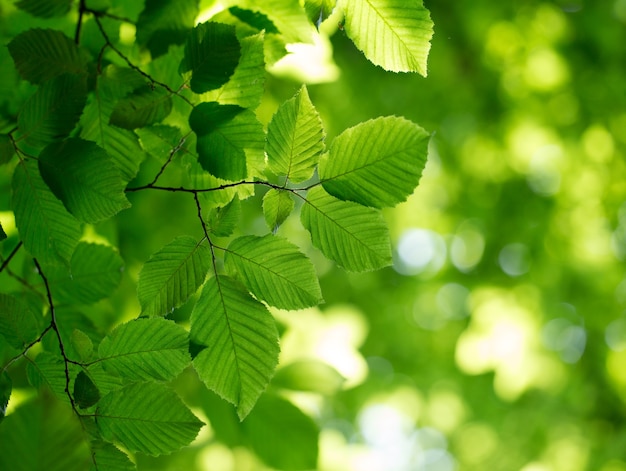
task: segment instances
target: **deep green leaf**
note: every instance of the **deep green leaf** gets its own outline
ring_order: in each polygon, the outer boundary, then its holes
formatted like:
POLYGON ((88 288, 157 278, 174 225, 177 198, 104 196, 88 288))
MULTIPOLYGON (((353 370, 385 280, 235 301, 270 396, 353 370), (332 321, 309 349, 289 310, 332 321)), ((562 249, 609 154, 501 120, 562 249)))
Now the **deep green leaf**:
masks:
POLYGON ((29 13, 34 16, 45 18, 49 18, 62 16, 68 13, 74 0, 20 0, 14 4, 18 8, 29 13))
POLYGON ((219 237, 228 237, 233 233, 238 224, 241 211, 241 204, 239 199, 236 195, 229 203, 221 207, 214 208, 209 212, 208 223, 211 233, 219 237))
POLYGON ((100 392, 97 387, 88 375, 84 371, 80 371, 77 376, 74 383, 73 395, 75 402, 79 408, 84 409, 88 408, 96 404, 100 399, 100 392))
POLYGON ((303 226, 310 232, 313 245, 320 249, 325 256, 334 261, 348 271, 359 272, 374 270, 390 265, 392 261, 390 241, 387 227, 379 211, 353 203, 339 200, 329 195, 321 187, 315 187, 307 193, 306 204, 302 207, 301 218, 303 226))
POLYGON ((429 137, 428 133, 412 122, 400 117, 384 117, 365 122, 345 131, 334 139, 328 154, 322 158, 319 169, 321 182, 328 193, 342 200, 350 200, 364 205, 381 208, 395 205, 406 200, 413 192, 418 184, 426 162, 429 137))
POLYGON ((127 455, 112 444, 100 441, 91 443, 92 459, 92 466, 89 471, 132 471, 136 469, 135 465, 130 460, 127 455))
POLYGON ((293 199, 287 191, 275 189, 270 189, 264 196, 262 205, 265 220, 270 230, 275 232, 278 228, 286 219, 290 215, 294 208, 295 204, 293 199))
POLYGON ((42 329, 42 318, 41 313, 35 312, 29 304, 24 300, 4 293, 0 293, 0 333, 10 345, 17 349, 21 349, 37 338, 42 329))
POLYGON ((98 350, 99 357, 105 369, 116 373, 123 377, 133 380, 145 380, 168 381, 176 377, 190 362, 188 333, 185 329, 171 321, 160 318, 140 318, 119 326, 110 333, 101 343, 98 350))
POLYGON ((238 277, 257 299, 264 301, 273 306, 283 309, 299 309, 314 306, 323 301, 315 270, 310 260, 294 245, 285 239, 272 235, 260 236, 245 236, 234 239, 227 249, 225 257, 225 265, 231 272, 237 273, 238 277))
POLYGON ((253 0, 243 0, 239 2, 241 8, 262 14, 268 18, 282 34, 288 43, 301 42, 311 42, 312 36, 313 28, 306 15, 306 13, 298 0, 265 0, 261 2, 253 0))
POLYGON ((7 235, 2 227, 1 223, 0 226, 0 242, 5 240, 7 239, 7 235))
POLYGON ((55 77, 41 85, 37 92, 26 101, 19 114, 17 122, 20 135, 19 140, 23 140, 32 146, 42 147, 49 143, 67 137, 78 121, 85 105, 87 96, 86 79, 84 75, 64 74, 55 77))
POLYGON ((8 404, 11 395, 12 389, 12 382, 10 376, 4 370, 0 374, 0 425, 5 417, 8 404))
POLYGON ((274 319, 264 305, 254 299, 234 280, 225 276, 217 276, 208 280, 204 287, 191 315, 191 338, 193 342, 206 347, 193 359, 193 364, 199 376, 206 386, 236 406, 239 419, 245 418, 252 409, 258 398, 267 386, 277 364, 279 351, 278 336, 274 319))
POLYGON ((34 28, 17 35, 8 45, 9 50, 19 74, 26 80, 35 84, 39 84, 59 75, 67 73, 81 75, 85 73, 88 60, 87 54, 59 30, 34 28))
POLYGON ((161 88, 152 88, 147 85, 137 90, 136 90, 128 96, 120 100, 115 107, 110 117, 110 124, 126 129, 130 130, 147 126, 158 123, 170 114, 172 107, 172 100, 169 92, 161 88))
POLYGON ((146 0, 145 6, 136 23, 137 30, 136 35, 138 45, 147 46, 154 58, 168 52, 168 47, 173 44, 181 44, 185 41, 188 31, 194 27, 194 21, 198 14, 198 0, 146 0))
POLYGON ((272 380, 272 386, 282 388, 299 391, 306 391, 318 393, 331 396, 336 393, 342 386, 346 379, 338 373, 337 370, 328 364, 318 360, 299 360, 283 367, 278 370, 272 380))
POLYGON ((9 136, 5 134, 0 134, 0 165, 4 165, 10 161, 15 153, 14 147, 12 142, 9 136))
POLYGON ((259 31, 264 31, 267 33, 276 34, 280 33, 272 21, 267 16, 260 12, 243 9, 235 6, 229 8, 229 13, 241 21, 253 27, 259 31))
POLYGON ((190 89, 196 93, 202 93, 219 88, 226 83, 233 74, 240 58, 241 52, 241 47, 235 33, 235 27, 228 25, 211 22, 207 22, 198 25, 191 31, 185 44, 185 53, 179 69, 181 74, 191 71, 190 89))
POLYGON ((430 40, 433 34, 433 25, 428 11, 423 5, 421 0, 417 0, 409 2, 405 0, 339 0, 339 4, 345 14, 345 32, 372 63, 392 72, 417 72, 424 76, 427 76, 427 59, 430 48, 430 40))
POLYGON ((64 204, 68 210, 80 220, 90 223, 94 223, 110 217, 131 206, 124 193, 125 183, 119 171, 105 151, 95 143, 77 138, 70 138, 62 142, 49 144, 41 153, 39 159, 39 167, 43 178, 53 192, 64 204))
POLYGON ((266 464, 276 469, 294 471, 316 469, 317 465, 319 429, 313 420, 290 402, 283 398, 272 394, 264 394, 259 400, 255 408, 242 424, 246 435, 254 451, 266 464))
POLYGON ((134 383, 122 389, 111 393, 101 399, 96 411, 96 420, 99 430, 107 440, 118 442, 131 451, 137 451, 154 456, 170 453, 188 444, 194 440, 203 423, 195 417, 172 390, 163 385, 155 383, 134 383))
POLYGON ((80 223, 67 211, 63 205, 52 193, 41 177, 35 161, 28 161, 19 163, 15 170, 12 183, 13 193, 13 210, 15 214, 16 225, 24 245, 28 252, 43 264, 68 264, 82 233, 80 223))
POLYGON ((204 281, 205 277, 212 265, 212 257, 210 249, 207 245, 188 236, 182 236, 175 239, 157 252, 145 263, 139 275, 138 288, 138 296, 143 316, 159 316, 167 314, 175 308, 181 306, 189 297, 193 295, 204 281))
POLYGON ((70 338, 72 346, 78 355, 81 361, 85 362, 89 361, 92 357, 94 349, 92 340, 87 334, 82 331, 78 329, 74 329, 72 333, 70 338))
POLYGON ((306 87, 304 85, 295 96, 281 105, 269 124, 266 149, 270 171, 280 175, 284 175, 289 179, 295 182, 300 182, 309 179, 313 174, 314 169, 324 148, 324 133, 319 115, 310 100, 306 87))

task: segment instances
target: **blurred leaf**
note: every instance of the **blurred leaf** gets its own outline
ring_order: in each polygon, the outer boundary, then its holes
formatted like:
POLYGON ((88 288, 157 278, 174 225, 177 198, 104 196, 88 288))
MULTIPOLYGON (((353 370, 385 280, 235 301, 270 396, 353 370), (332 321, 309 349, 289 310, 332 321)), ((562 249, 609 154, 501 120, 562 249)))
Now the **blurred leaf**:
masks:
POLYGON ((0 293, 0 333, 7 341, 12 346, 17 349, 21 349, 37 338, 42 329, 42 319, 41 314, 34 311, 28 303, 23 300, 7 294, 0 293))
POLYGON ((96 423, 104 438, 108 440, 118 442, 131 451, 136 451, 155 456, 170 453, 193 441, 203 424, 193 414, 173 391, 165 386, 155 383, 135 383, 108 394, 101 399, 96 410, 96 423))
POLYGON ((233 5, 228 11, 236 18, 260 31, 264 31, 268 33, 276 34, 280 33, 272 21, 264 14, 260 12, 243 9, 233 5))
POLYGON ((138 296, 142 309, 142 316, 162 316, 167 314, 175 308, 181 306, 189 297, 193 295, 202 284, 212 264, 212 255, 209 247, 202 241, 198 242, 190 236, 182 236, 176 238, 157 252, 145 263, 140 272, 137 290, 138 296))
POLYGON ((89 336, 82 331, 78 329, 73 329, 71 336, 71 343, 77 353, 79 357, 82 362, 88 362, 92 357, 94 349, 93 348, 93 343, 89 336))
POLYGON ((14 4, 18 8, 29 13, 34 16, 45 18, 51 18, 65 15, 69 12, 73 2, 73 0, 20 0, 14 4))
POLYGON ((9 136, 5 134, 0 134, 0 165, 7 164, 12 158, 15 153, 14 147, 12 142, 9 136))
POLYGON ((241 420, 246 417, 269 382, 278 361, 278 336, 274 320, 264 305, 254 299, 234 280, 225 276, 215 276, 207 281, 192 312, 190 336, 193 342, 210 348, 203 349, 193 360, 193 364, 200 378, 208 388, 236 406, 238 415, 241 420))
POLYGON ((92 457, 93 464, 89 471, 132 471, 136 469, 136 467, 130 460, 127 455, 112 444, 100 441, 91 443, 92 457))
POLYGON ((143 149, 159 161, 163 162, 167 161, 171 152, 180 145, 183 137, 180 129, 173 126, 159 124, 137 129, 136 132, 140 139, 141 145, 143 149))
POLYGON ((305 0, 304 5, 307 15, 310 21, 315 24, 318 28, 323 21, 328 18, 332 12, 336 4, 336 0, 305 0))
POLYGON ((295 204, 288 191, 284 191, 272 188, 264 196, 262 205, 265 220, 271 231, 276 231, 278 228, 292 212, 295 204))
POLYGON ((146 85, 120 100, 115 107, 110 117, 110 124, 126 129, 131 130, 147 126, 158 123, 168 116, 172 110, 172 100, 170 94, 162 88, 152 88, 146 85))
POLYGON ((329 396, 336 393, 340 390, 346 379, 338 373, 336 369, 326 363, 316 360, 300 360, 289 364, 279 369, 272 380, 272 386, 299 391, 305 391, 314 392, 329 396))
POLYGON ((231 235, 237 227, 241 211, 241 204, 238 196, 235 196, 228 204, 222 207, 213 208, 209 214, 208 223, 211 233, 219 237, 226 237, 231 235))
POLYGON ((100 392, 97 387, 88 375, 84 371, 80 371, 77 376, 74 383, 73 396, 75 401, 79 408, 84 409, 91 407, 100 400, 100 392))
POLYGON ((12 389, 12 382, 9 376, 4 370, 0 374, 0 425, 5 417, 8 404, 11 395, 12 389))
POLYGON ((270 20, 285 38, 288 43, 303 42, 311 42, 313 29, 299 0, 265 0, 261 2, 250 0, 243 0, 239 2, 242 9, 248 10, 262 14, 270 20))

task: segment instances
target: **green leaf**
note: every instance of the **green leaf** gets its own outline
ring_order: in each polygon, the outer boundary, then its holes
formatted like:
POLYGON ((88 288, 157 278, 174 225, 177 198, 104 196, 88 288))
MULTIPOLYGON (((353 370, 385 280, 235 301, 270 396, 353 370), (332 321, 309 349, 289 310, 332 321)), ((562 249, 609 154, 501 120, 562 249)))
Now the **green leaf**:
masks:
POLYGON ((15 3, 16 7, 34 16, 45 18, 49 18, 62 16, 68 13, 74 0, 21 0, 15 3))
POLYGON ((204 169, 216 177, 226 180, 234 181, 244 179, 248 176, 247 156, 248 152, 262 151, 264 147, 265 136, 262 126, 252 111, 246 110, 235 105, 223 105, 213 102, 207 102, 197 105, 192 111, 189 118, 190 126, 197 135, 197 149, 199 162, 204 169))
POLYGON ((93 464, 89 471, 130 471, 137 470, 135 466, 130 460, 127 455, 113 445, 102 441, 91 442, 92 460, 93 464))
POLYGON ((39 173, 36 161, 22 161, 15 169, 12 182, 13 194, 13 207, 17 227, 24 246, 32 256, 36 258, 43 264, 64 264, 68 263, 82 234, 80 223, 68 212, 63 205, 52 193, 44 182, 39 173))
POLYGON ((338 373, 336 369, 326 363, 316 360, 299 360, 283 367, 278 370, 272 380, 272 386, 282 388, 299 391, 305 391, 318 393, 329 396, 335 394, 342 386, 346 379, 338 373))
POLYGON ((139 136, 141 145, 144 150, 160 162, 165 163, 174 149, 183 149, 187 152, 185 146, 186 138, 183 138, 180 128, 172 126, 158 124, 152 126, 141 128, 136 130, 137 135, 139 136))
POLYGON ((339 4, 345 14, 345 32, 372 63, 392 72, 417 72, 424 76, 427 76, 427 59, 430 48, 430 40, 433 34, 433 25, 428 11, 423 5, 421 0, 409 2, 405 0, 339 0, 339 4))
POLYGON ((7 134, 0 134, 0 165, 8 164, 12 158, 15 153, 14 147, 12 142, 10 138, 7 134))
POLYGON ((236 406, 239 418, 243 420, 253 408, 258 398, 267 386, 278 362, 278 335, 274 319, 264 305, 254 299, 234 280, 225 276, 216 276, 207 281, 191 314, 191 340, 198 345, 207 346, 193 359, 193 364, 200 378, 208 388, 214 391, 223 398, 236 406))
MULTIPOLYGON (((60 400, 66 404, 70 404, 69 398, 66 392, 66 379, 65 364, 63 358, 59 355, 55 355, 49 352, 42 352, 37 356, 35 360, 28 363, 26 370, 28 380, 33 387, 39 389, 46 387, 60 400)), ((70 378, 74 378, 77 373, 77 367, 71 363, 68 367, 70 378)), ((72 380, 69 385, 69 390, 72 390, 72 380)))
POLYGON ((43 178, 53 192, 64 204, 68 210, 80 220, 90 223, 95 223, 113 216, 130 205, 125 195, 125 183, 120 173, 104 149, 92 142, 76 138, 70 138, 62 142, 49 144, 41 153, 39 157, 39 167, 43 178))
POLYGON ((168 381, 179 375, 190 362, 188 334, 186 330, 172 321, 159 318, 139 318, 117 327, 101 342, 98 352, 101 361, 106 370, 111 371, 131 380, 145 380, 168 381))
POLYGON ((101 399, 96 411, 96 422, 104 438, 119 443, 129 450, 145 453, 154 456, 170 453, 192 442, 203 425, 172 390, 163 385, 155 383, 134 383, 118 391, 114 391, 101 399))
POLYGON ((12 382, 9 376, 4 370, 0 374, 0 425, 5 417, 8 404, 11 395, 12 389, 12 382))
POLYGON ((0 226, 0 242, 5 240, 7 239, 7 235, 2 227, 1 223, 0 226))
POLYGON ((321 187, 315 187, 307 193, 306 204, 302 207, 301 218, 303 226, 310 232, 313 245, 321 250, 326 257, 334 261, 348 271, 359 272, 375 270, 390 265, 392 261, 390 241, 387 227, 379 211, 356 204, 339 200, 329 195, 321 187))
POLYGON ((85 75, 63 74, 44 83, 26 102, 19 113, 17 122, 20 135, 19 140, 24 140, 30 145, 37 147, 42 147, 51 142, 66 138, 74 128, 79 119, 85 105, 87 96, 86 79, 85 75))
POLYGON ((194 21, 198 14, 198 0, 147 0, 136 24, 137 30, 136 35, 137 43, 142 46, 147 46, 151 53, 153 58, 167 53, 170 45, 183 43, 188 33, 194 27, 194 21))
POLYGON ((189 297, 193 295, 204 281, 205 277, 212 265, 212 255, 210 249, 207 245, 188 236, 183 236, 176 238, 153 255, 144 265, 139 275, 138 288, 138 296, 142 309, 142 316, 159 316, 167 314, 175 308, 181 306, 189 297))
POLYGON ((77 304, 91 304, 111 295, 120 283, 123 266, 123 262, 116 250, 109 246, 79 242, 71 258, 69 271, 59 268, 49 274, 49 282, 55 299, 66 303, 77 304))
POLYGON ((294 208, 295 204, 288 191, 286 191, 275 189, 270 189, 264 196, 262 205, 265 220, 270 230, 275 232, 278 228, 286 219, 290 215, 294 208))
POLYGON ((313 28, 307 17, 306 13, 298 0, 264 0, 262 3, 254 0, 243 0, 238 3, 241 8, 255 12, 261 13, 269 19, 284 36, 287 43, 302 42, 311 42, 312 38, 313 28))
POLYGON ((37 338, 42 329, 42 318, 41 313, 35 312, 27 302, 22 299, 6 294, 0 292, 0 333, 10 345, 17 349, 21 349, 37 338))
POLYGON ((115 107, 110 117, 110 124, 126 129, 131 130, 147 126, 158 123, 168 116, 172 110, 172 100, 169 92, 161 88, 152 88, 146 85, 120 100, 115 107))
POLYGON ((260 12, 243 9, 235 6, 229 8, 229 13, 239 20, 251 26, 259 31, 264 31, 267 33, 276 34, 280 33, 272 21, 264 14, 260 12))
POLYGON ((239 199, 236 195, 229 203, 222 207, 213 208, 209 214, 208 223, 211 233, 219 237, 228 237, 233 233, 239 222, 239 218, 241 211, 241 204, 239 199))
POLYGON ((207 22, 198 25, 191 31, 185 44, 184 57, 180 65, 179 72, 182 74, 191 71, 191 79, 189 83, 191 90, 197 93, 202 93, 219 88, 226 83, 233 74, 240 58, 241 52, 241 47, 235 33, 235 27, 228 25, 211 22, 207 22))
POLYGON ((81 361, 85 362, 89 361, 92 357, 93 353, 93 343, 89 336, 82 331, 78 329, 73 329, 70 339, 72 345, 74 349, 78 354, 81 361))
POLYGON ((319 169, 321 183, 328 193, 342 200, 350 200, 368 206, 381 208, 395 205, 406 200, 413 192, 418 184, 426 162, 429 137, 428 133, 412 122, 400 117, 384 117, 368 121, 347 130, 335 138, 327 155, 322 158, 319 169))
POLYGON ((324 133, 321 120, 308 95, 307 89, 304 85, 294 97, 281 105, 269 124, 266 149, 270 170, 278 175, 284 175, 289 179, 295 182, 300 182, 309 179, 313 174, 314 169, 324 148, 324 133))
POLYGON ((245 433, 255 453, 270 467, 283 470, 308 470, 317 468, 318 445, 319 429, 313 420, 290 402, 285 399, 273 394, 264 394, 259 400, 255 408, 242 424, 245 433))
POLYGON ((322 297, 314 267, 308 258, 294 245, 285 239, 272 235, 260 236, 245 236, 234 239, 227 249, 225 257, 225 265, 228 270, 237 273, 238 277, 257 299, 264 301, 273 306, 283 309, 299 309, 314 306, 322 302, 322 297))
POLYGON ((88 375, 84 371, 80 371, 77 376, 74 383, 73 395, 75 402, 79 408, 84 409, 88 408, 96 404, 100 399, 100 392, 97 387, 88 375))
POLYGON ((18 35, 7 45, 19 74, 26 80, 34 84, 39 84, 59 75, 67 73, 81 75, 86 73, 86 65, 89 59, 87 54, 59 30, 34 28, 26 31, 18 35))
POLYGON ((310 21, 315 24, 318 28, 323 21, 329 17, 333 10, 336 4, 336 0, 305 0, 304 4, 305 10, 310 21))

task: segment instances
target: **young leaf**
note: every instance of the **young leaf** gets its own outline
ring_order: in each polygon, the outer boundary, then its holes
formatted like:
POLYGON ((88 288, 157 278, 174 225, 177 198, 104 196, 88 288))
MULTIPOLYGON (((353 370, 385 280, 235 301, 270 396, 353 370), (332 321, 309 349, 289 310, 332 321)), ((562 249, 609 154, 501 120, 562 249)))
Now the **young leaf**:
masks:
POLYGON ((39 173, 36 161, 23 161, 15 169, 12 182, 13 194, 13 209, 18 230, 24 246, 32 256, 36 258, 43 264, 68 264, 82 233, 80 223, 67 211, 63 205, 52 193, 44 182, 39 173))
POLYGON ((93 352, 93 343, 89 336, 82 331, 78 329, 73 329, 70 339, 72 345, 74 349, 77 353, 81 361, 86 362, 90 360, 92 356, 93 352))
POLYGON ((12 390, 12 382, 9 376, 5 371, 0 372, 0 424, 1 424, 6 415, 7 406, 10 399, 11 394, 12 390))
POLYGON ((49 144, 41 153, 39 159, 39 167, 43 178, 53 192, 64 204, 68 210, 80 220, 90 223, 95 223, 112 216, 131 205, 124 194, 125 184, 118 170, 111 160, 106 151, 93 142, 75 138, 70 138, 62 142, 49 144))
POLYGON ((190 336, 193 342, 206 347, 193 359, 193 364, 199 376, 206 386, 236 406, 238 415, 241 420, 246 417, 268 384, 277 364, 279 351, 278 336, 274 319, 264 305, 254 299, 234 280, 225 276, 217 276, 208 280, 192 312, 190 336))
POLYGON ((270 234, 262 237, 254 236, 245 236, 234 239, 227 249, 225 257, 225 266, 232 272, 237 273, 238 277, 257 299, 264 301, 273 306, 283 309, 299 309, 314 306, 322 302, 322 297, 314 267, 308 258, 294 245, 285 239, 270 234))
POLYGON ((380 213, 376 210, 352 203, 339 200, 329 195, 321 187, 315 187, 308 192, 306 202, 302 209, 301 220, 304 227, 310 232, 313 245, 321 250, 324 255, 348 271, 359 272, 375 270, 390 265, 392 261, 390 241, 387 227, 380 213))
POLYGON ((115 107, 110 117, 110 124, 126 129, 131 130, 147 126, 158 123, 168 116, 172 109, 172 100, 169 92, 161 88, 152 88, 146 85, 120 100, 115 107))
POLYGON ((4 165, 10 161, 15 153, 14 147, 12 142, 10 138, 7 134, 0 134, 0 165, 4 165))
POLYGON ((73 395, 75 402, 79 408, 84 409, 91 407, 100 400, 100 392, 97 387, 88 375, 84 371, 80 371, 77 376, 74 383, 73 395))
POLYGON ((318 162, 320 155, 324 150, 324 133, 321 120, 308 95, 307 89, 304 85, 295 96, 281 105, 269 124, 266 148, 267 157, 270 170, 278 175, 284 175, 289 179, 295 182, 300 182, 309 179, 313 174, 314 169, 318 162))
POLYGON ((196 93, 202 93, 219 88, 226 83, 233 74, 240 58, 241 48, 233 26, 211 22, 206 22, 198 25, 192 30, 188 37, 185 45, 184 56, 179 69, 181 74, 191 71, 190 89, 196 93))
POLYGON ((423 5, 421 0, 409 2, 405 0, 339 0, 339 4, 345 14, 345 32, 372 63, 392 72, 417 72, 424 76, 427 76, 427 59, 430 48, 430 40, 433 34, 433 25, 428 11, 423 5))
POLYGON ((209 213, 208 222, 211 233, 219 237, 228 237, 233 233, 238 223, 241 210, 241 204, 238 196, 235 196, 229 203, 222 207, 213 208, 209 213))
POLYGON ((21 349, 37 338, 40 333, 42 321, 41 313, 37 313, 31 308, 29 304, 22 299, 6 294, 0 292, 0 333, 10 345, 17 349, 21 349))
POLYGON ((203 424, 183 403, 174 391, 161 384, 153 383, 134 383, 124 388, 110 393, 101 399, 96 410, 96 424, 105 439, 118 442, 131 451, 136 451, 155 456, 170 453, 192 442, 203 424))
POLYGON ((86 71, 86 65, 89 59, 86 53, 76 45, 73 41, 58 30, 34 28, 17 35, 8 45, 9 50, 19 74, 26 80, 34 84, 39 84, 64 73, 83 75, 86 71))
POLYGON ((31 15, 43 18, 49 18, 62 16, 68 13, 74 0, 21 0, 15 3, 16 7, 31 14, 31 15))
POLYGON ((93 465, 90 471, 130 471, 137 470, 135 466, 130 460, 126 454, 111 444, 101 441, 91 443, 92 460, 93 465))
POLYGON ((173 322, 160 318, 139 318, 117 327, 100 344, 98 353, 105 369, 116 373, 123 377, 133 380, 145 380, 168 381, 176 377, 190 362, 188 334, 186 330, 173 322))
POLYGON ((153 58, 168 52, 168 47, 173 44, 182 44, 189 30, 193 28, 195 19, 198 14, 198 0, 147 0, 145 6, 136 23, 137 31, 136 36, 138 45, 147 46, 151 53, 153 58))
POLYGON ((328 193, 342 200, 350 200, 368 206, 379 208, 392 206, 404 201, 411 195, 418 184, 426 162, 429 135, 419 126, 403 118, 397 117, 384 117, 368 121, 347 130, 335 138, 327 155, 322 158, 319 169, 322 185, 328 193))
POLYGON ((18 116, 18 128, 20 132, 20 140, 24 140, 32 146, 42 147, 49 143, 67 137, 78 121, 85 105, 87 96, 86 79, 85 75, 63 74, 44 83, 33 96, 28 99, 22 108, 18 116))
POLYGON ((283 191, 271 188, 264 196, 262 205, 265 220, 270 230, 275 232, 278 228, 292 212, 295 204, 288 191, 283 191))
POLYGON ((194 294, 203 282, 212 264, 212 255, 208 246, 188 236, 183 236, 175 239, 157 252, 145 263, 139 275, 138 288, 138 296, 143 316, 161 316, 182 305, 188 298, 194 294))

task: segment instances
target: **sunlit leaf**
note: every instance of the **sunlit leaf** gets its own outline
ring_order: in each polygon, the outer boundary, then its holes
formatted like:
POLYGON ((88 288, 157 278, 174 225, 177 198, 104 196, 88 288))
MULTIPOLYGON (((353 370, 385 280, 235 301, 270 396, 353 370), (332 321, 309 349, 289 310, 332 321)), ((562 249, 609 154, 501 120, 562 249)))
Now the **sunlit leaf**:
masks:
POLYGON ((101 399, 96 410, 96 423, 105 439, 117 442, 132 451, 137 451, 154 456, 170 453, 192 442, 203 425, 172 390, 163 385, 155 383, 134 383, 120 390, 114 391, 101 399))
POLYGON ((68 13, 74 0, 21 0, 15 3, 16 7, 34 16, 45 18, 49 18, 62 16, 68 13))
POLYGON ((53 192, 64 204, 67 209, 80 220, 91 223, 100 222, 131 206, 124 194, 125 184, 120 173, 106 152, 95 143, 77 138, 70 138, 62 142, 50 144, 41 153, 39 159, 39 167, 43 178, 53 192))
POLYGON ((92 459, 93 464, 90 471, 132 471, 136 469, 135 465, 130 460, 126 454, 111 444, 105 442, 99 441, 91 443, 92 459))
POLYGON ((263 199, 263 207, 262 205, 265 220, 270 230, 275 231, 286 219, 290 215, 294 208, 295 204, 293 199, 290 195, 288 191, 284 191, 276 189, 270 189, 265 195, 263 199))
POLYGON ((339 200, 328 194, 320 187, 315 187, 308 192, 305 204, 302 209, 301 220, 304 227, 310 232, 313 245, 321 250, 324 255, 349 271, 358 272, 375 270, 390 265, 392 261, 390 241, 387 227, 380 213, 376 210, 353 203, 339 200))
POLYGON ((0 292, 0 333, 10 345, 18 349, 22 348, 37 338, 42 329, 42 322, 41 313, 35 312, 27 302, 20 298, 6 294, 0 292))
POLYGON ((182 236, 175 239, 154 254, 144 265, 139 275, 137 292, 143 315, 148 316, 156 316, 165 315, 175 308, 181 306, 190 296, 194 294, 203 282, 212 264, 212 257, 210 249, 207 245, 188 236, 182 236))
POLYGON ((169 92, 161 88, 152 88, 146 85, 120 100, 115 107, 110 117, 110 124, 126 129, 130 130, 147 126, 160 122, 169 115, 172 109, 172 100, 169 92))
POLYGON ((261 237, 255 236, 245 236, 234 239, 228 247, 225 257, 225 264, 227 268, 236 274, 246 287, 254 294, 257 299, 264 301, 273 306, 284 309, 298 309, 318 305, 322 300, 321 292, 315 270, 311 262, 295 245, 283 238, 271 235, 261 237))
POLYGON ((380 208, 395 205, 406 200, 417 186, 426 163, 429 135, 419 126, 403 118, 397 117, 386 117, 368 121, 345 131, 334 139, 328 154, 322 158, 319 169, 321 182, 328 193, 342 200, 350 200, 365 205, 380 208))
POLYGON ((160 318, 140 318, 119 326, 103 339, 98 350, 99 357, 105 369, 116 373, 132 380, 146 380, 167 381, 176 377, 190 362, 188 333, 185 329, 171 321, 160 318))
POLYGON ((198 345, 206 347, 194 358, 193 364, 201 380, 221 397, 235 405, 240 419, 245 418, 267 386, 278 361, 278 335, 274 319, 264 305, 254 299, 234 280, 225 276, 216 276, 207 281, 191 315, 191 340, 198 345))
POLYGON ((238 3, 244 9, 261 13, 267 17, 276 27, 285 38, 287 42, 310 42, 312 37, 313 27, 309 22, 306 13, 298 0, 265 0, 262 2, 251 0, 243 0, 238 3))
POLYGON ((73 394, 76 405, 81 409, 85 409, 90 407, 97 403, 100 399, 100 392, 97 387, 88 375, 84 371, 80 371, 76 377, 74 383, 73 394))
POLYGON ((236 195, 229 203, 222 207, 213 208, 209 214, 208 222, 211 233, 219 237, 226 237, 231 235, 237 227, 241 211, 241 204, 239 199, 236 195))
POLYGON ((282 388, 299 391, 306 391, 329 395, 335 394, 341 387, 346 379, 338 373, 336 369, 324 362, 317 360, 300 360, 289 364, 279 369, 276 373, 272 380, 272 386, 282 388))
POLYGON ((336 4, 336 0, 305 0, 304 4, 307 15, 310 21, 315 24, 319 28, 320 24, 331 14, 336 4))

